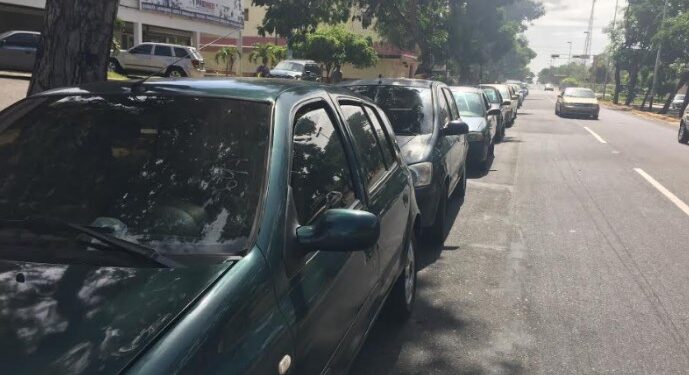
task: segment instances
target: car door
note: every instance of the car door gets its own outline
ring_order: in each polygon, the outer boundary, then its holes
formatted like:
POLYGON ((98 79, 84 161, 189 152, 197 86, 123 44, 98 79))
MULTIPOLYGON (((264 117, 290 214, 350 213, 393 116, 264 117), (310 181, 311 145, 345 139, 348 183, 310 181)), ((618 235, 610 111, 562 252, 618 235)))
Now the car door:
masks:
POLYGON ((155 45, 154 48, 150 63, 151 70, 155 72, 165 72, 168 66, 175 60, 173 56, 173 51, 171 47, 166 45, 155 45))
MULTIPOLYGON (((288 289, 281 298, 281 304, 287 306, 288 315, 293 316, 293 331, 296 338, 295 367, 294 374, 319 374, 329 367, 334 356, 346 344, 345 340, 355 324, 370 308, 372 296, 378 273, 378 259, 374 247, 363 251, 340 252, 316 251, 305 255, 288 268, 288 289)), ((333 108, 323 100, 302 106, 296 113, 293 123, 292 162, 290 180, 292 207, 300 225, 309 225, 330 208, 365 209, 365 198, 360 195, 357 167, 351 155, 350 143, 333 108)))
MULTIPOLYGON (((464 161, 466 152, 466 147, 464 139, 464 135, 458 136, 454 135, 452 136, 444 136, 442 140, 448 144, 448 148, 446 158, 446 163, 447 170, 450 180, 449 193, 453 191, 460 178, 460 169, 464 161)), ((441 128, 447 126, 451 121, 460 119, 458 107, 451 92, 445 87, 440 87, 438 90, 437 100, 439 109, 438 116, 440 120, 440 124, 441 128)))
POLYGON ((16 32, 5 38, 0 47, 0 68, 8 69, 12 70, 29 71, 33 70, 39 37, 35 34, 30 33, 16 32))
POLYGON ((126 53, 122 55, 121 59, 121 63, 125 69, 133 70, 138 71, 147 72, 151 70, 150 66, 151 54, 154 47, 150 44, 141 44, 131 49, 126 53))

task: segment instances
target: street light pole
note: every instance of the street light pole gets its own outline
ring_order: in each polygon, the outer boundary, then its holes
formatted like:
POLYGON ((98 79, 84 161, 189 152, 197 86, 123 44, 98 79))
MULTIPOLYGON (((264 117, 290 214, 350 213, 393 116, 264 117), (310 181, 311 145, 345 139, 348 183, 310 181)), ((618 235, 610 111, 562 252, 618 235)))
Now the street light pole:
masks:
MULTIPOLYGON (((656 94, 657 84, 658 78, 657 80, 658 75, 661 57, 662 45, 662 41, 660 41, 658 45, 657 53, 655 63, 653 77, 652 85, 650 94, 649 111, 653 111, 654 98, 656 94)), ((664 23, 665 19, 668 2, 667 0, 664 1, 660 26, 664 23)))
MULTIPOLYGON (((609 72, 612 61, 611 57, 613 56, 608 55, 607 57, 608 61, 607 62, 607 66, 605 72, 604 84, 603 89, 603 99, 605 99, 607 91, 607 87, 609 76, 609 72)), ((612 28, 612 32, 613 38, 615 34, 617 16, 618 12, 619 0, 616 0, 612 28)))
POLYGON ((570 41, 566 43, 570 44, 569 45, 568 63, 569 64, 571 64, 572 54, 572 42, 570 41))

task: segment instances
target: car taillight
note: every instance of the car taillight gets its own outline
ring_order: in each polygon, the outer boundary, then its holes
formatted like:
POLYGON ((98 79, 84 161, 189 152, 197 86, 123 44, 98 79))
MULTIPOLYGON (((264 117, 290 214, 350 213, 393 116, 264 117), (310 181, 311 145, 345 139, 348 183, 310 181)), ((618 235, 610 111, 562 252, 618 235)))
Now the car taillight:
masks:
POLYGON ((201 63, 200 62, 200 61, 196 59, 192 59, 191 63, 194 68, 199 68, 201 63))

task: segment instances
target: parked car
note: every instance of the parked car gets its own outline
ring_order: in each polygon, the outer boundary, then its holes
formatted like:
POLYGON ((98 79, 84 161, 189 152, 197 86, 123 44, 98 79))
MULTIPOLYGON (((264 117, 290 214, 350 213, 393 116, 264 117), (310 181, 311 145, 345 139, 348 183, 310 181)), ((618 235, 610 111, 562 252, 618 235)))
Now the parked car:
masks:
POLYGON ((504 138, 506 133, 507 121, 511 116, 511 102, 503 100, 499 90, 491 86, 482 86, 481 88, 486 96, 491 106, 491 109, 498 109, 500 113, 497 117, 497 127, 495 139, 495 142, 500 143, 504 138))
POLYGON ((506 123, 506 127, 508 128, 512 127, 515 123, 517 117, 518 107, 518 96, 516 96, 513 90, 509 85, 499 84, 484 84, 480 85, 481 88, 492 87, 499 91, 503 99, 503 105, 508 106, 509 108, 509 115, 508 119, 506 123))
POLYGON ((679 143, 685 144, 689 143, 689 129, 687 128, 689 121, 689 106, 684 112, 681 120, 678 135, 678 139, 679 143))
POLYGON ((566 116, 571 115, 586 116, 597 120, 599 116, 600 106, 595 94, 591 89, 586 88, 568 87, 557 98, 555 113, 559 116, 566 116))
POLYGON ((168 77, 192 77, 197 78, 205 76, 205 66, 203 57, 194 47, 160 43, 143 43, 126 50, 122 50, 117 52, 112 55, 109 61, 109 69, 124 75, 135 73, 151 74, 160 75, 168 77))
POLYGON ((473 87, 451 87, 456 102, 459 108, 461 118, 469 125, 469 131, 467 138, 469 143, 468 164, 478 167, 481 171, 487 171, 491 165, 494 154, 494 146, 498 131, 498 119, 501 115, 500 109, 492 107, 482 89, 473 87))
POLYGON ((554 91, 554 85, 550 84, 552 83, 546 83, 544 87, 544 91, 554 91))
POLYGON ((529 93, 529 91, 528 84, 525 82, 521 82, 520 86, 525 98, 528 97, 529 93))
POLYGON ((672 109, 676 111, 681 111, 684 104, 684 102, 686 95, 681 94, 677 94, 673 99, 671 106, 672 109))
POLYGON ((411 173, 401 159, 390 125, 381 109, 345 90, 306 83, 269 80, 179 80, 139 83, 109 82, 51 91, 27 98, 0 113, 0 207, 0 292, 3 296, 0 314, 3 372, 14 373, 92 374, 97 373, 162 374, 176 373, 275 374, 340 374, 347 370, 386 301, 385 314, 400 320, 408 318, 415 300, 415 231, 419 222, 411 173))
POLYGON ((392 125, 405 162, 409 165, 414 175, 417 202, 421 211, 421 225, 430 241, 440 243, 444 242, 447 219, 448 200, 455 189, 462 198, 466 190, 466 160, 468 149, 468 144, 465 136, 469 130, 468 125, 462 121, 453 95, 447 86, 440 82, 410 79, 376 79, 346 82, 342 85, 355 92, 371 99, 385 111, 392 125))
POLYGON ((316 62, 311 60, 284 60, 277 64, 270 72, 269 77, 274 78, 293 79, 311 81, 322 81, 322 70, 316 62))
POLYGON ((4 33, 0 34, 0 69, 7 70, 11 70, 29 72, 33 71, 36 55, 40 40, 40 33, 28 31, 9 31, 4 33))
POLYGON ((513 96, 517 95, 516 96, 518 105, 517 108, 521 108, 523 104, 524 98, 524 94, 521 90, 521 86, 518 84, 508 83, 507 85, 511 88, 513 92, 513 96))

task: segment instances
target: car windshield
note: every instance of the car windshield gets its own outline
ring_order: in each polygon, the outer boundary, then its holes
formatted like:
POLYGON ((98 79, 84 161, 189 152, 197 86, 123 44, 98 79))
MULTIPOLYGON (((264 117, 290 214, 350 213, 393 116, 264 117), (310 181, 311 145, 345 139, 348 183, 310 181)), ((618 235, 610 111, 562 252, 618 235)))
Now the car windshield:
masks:
POLYGON ((510 100, 511 96, 511 95, 507 86, 499 86, 495 87, 497 88, 501 95, 505 100, 510 100))
POLYGON ((490 88, 483 88, 483 90, 486 95, 491 103, 495 103, 500 104, 500 99, 497 92, 494 89, 490 88))
POLYGON ((683 101, 685 99, 685 95, 683 95, 679 94, 681 95, 676 95, 674 99, 674 100, 679 101, 683 101))
POLYGON ((580 98, 595 98, 595 95, 593 91, 589 89, 571 88, 569 88, 564 91, 563 96, 567 97, 580 98))
POLYGON ((294 71, 302 72, 304 68, 304 64, 300 63, 287 61, 285 61, 278 63, 275 67, 275 69, 279 70, 294 71))
POLYGON ((396 134, 429 134, 433 132, 433 104, 431 90, 430 88, 424 88, 384 85, 363 85, 361 86, 351 86, 349 89, 361 95, 368 97, 384 110, 392 125, 396 134))
POLYGON ((478 93, 469 92, 453 91, 453 94, 459 109, 461 117, 483 117, 484 115, 485 107, 483 99, 478 93))
POLYGON ((264 175, 271 109, 270 104, 214 98, 147 96, 89 96, 53 96, 29 99, 2 113, 0 135, 0 220, 16 220, 36 216, 46 216, 81 225, 103 226, 114 231, 114 235, 128 241, 145 244, 167 253, 220 253, 242 250, 251 234, 264 175))

